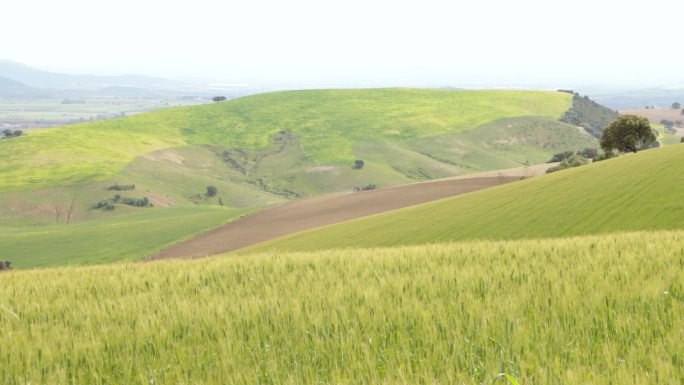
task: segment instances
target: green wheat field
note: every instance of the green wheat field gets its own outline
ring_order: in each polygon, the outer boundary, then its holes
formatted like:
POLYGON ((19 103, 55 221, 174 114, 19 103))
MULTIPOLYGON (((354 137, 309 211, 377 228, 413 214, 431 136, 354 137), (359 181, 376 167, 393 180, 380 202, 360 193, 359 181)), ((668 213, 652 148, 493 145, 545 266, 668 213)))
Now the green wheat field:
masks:
POLYGON ((17 271, 1 275, 0 320, 3 338, 0 347, 0 381, 4 384, 206 384, 477 384, 488 383, 504 371, 529 384, 681 384, 684 376, 684 231, 669 231, 558 239, 462 243, 390 248, 333 250, 315 253, 271 253, 245 257, 219 257, 202 260, 17 271))

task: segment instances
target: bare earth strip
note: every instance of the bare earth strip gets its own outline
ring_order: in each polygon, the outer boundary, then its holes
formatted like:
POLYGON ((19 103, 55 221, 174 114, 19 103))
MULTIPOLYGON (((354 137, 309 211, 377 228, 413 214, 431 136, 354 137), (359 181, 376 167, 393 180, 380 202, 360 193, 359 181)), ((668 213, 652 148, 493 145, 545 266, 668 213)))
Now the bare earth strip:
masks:
POLYGON ((482 173, 367 191, 351 193, 332 194, 296 200, 246 216, 196 237, 167 248, 148 258, 150 260, 172 258, 198 258, 228 252, 269 240, 298 232, 345 221, 474 191, 542 174, 549 168, 557 164, 545 164, 522 168, 518 168, 482 173))

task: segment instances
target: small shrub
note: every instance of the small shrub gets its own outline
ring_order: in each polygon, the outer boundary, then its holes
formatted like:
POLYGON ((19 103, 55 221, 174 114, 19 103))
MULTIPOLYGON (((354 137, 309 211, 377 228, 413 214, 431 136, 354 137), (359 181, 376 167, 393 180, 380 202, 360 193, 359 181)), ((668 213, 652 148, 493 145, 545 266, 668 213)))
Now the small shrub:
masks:
POLYGON ((116 208, 115 204, 122 204, 137 207, 147 207, 152 206, 148 198, 147 197, 139 198, 123 197, 119 194, 117 194, 111 199, 99 201, 94 207, 97 209, 108 210, 113 210, 116 208))
POLYGON ((207 186, 206 189, 206 193, 207 197, 215 197, 218 191, 217 187, 213 186, 207 186))
POLYGON ((672 128, 674 126, 674 122, 670 120, 664 119, 662 119, 659 123, 667 128, 672 128))
POLYGON ((582 150, 577 152, 577 156, 578 155, 587 159, 594 159, 598 157, 599 153, 598 149, 592 148, 586 148, 582 150))
POLYGON ((364 161, 362 160, 355 160, 354 164, 353 169, 362 169, 364 166, 364 161))
POLYGON ((111 211, 115 209, 115 205, 110 202, 111 201, 105 200, 104 201, 100 201, 95 207, 97 209, 101 209, 107 211, 111 211))
POLYGON ((25 134, 23 132, 22 130, 17 130, 13 131, 9 129, 6 129, 2 131, 2 133, 4 138, 10 138, 19 137, 25 134))
POLYGON ((565 152, 558 153, 554 155, 553 156, 550 161, 546 163, 551 163, 560 162, 574 155, 573 151, 563 151, 565 152))
POLYGON ((572 155, 572 156, 564 160, 557 166, 551 168, 547 170, 547 173, 550 173, 570 168, 578 167, 589 163, 589 160, 585 158, 578 155, 572 155))
POLYGON ((109 187, 108 186, 108 190, 113 191, 121 191, 134 190, 136 186, 134 185, 136 184, 126 185, 122 185, 116 184, 109 187))
POLYGON ((606 152, 602 153, 597 157, 592 160, 595 162, 596 162, 612 158, 616 156, 614 153, 604 153, 606 152))
POLYGON ((1 261, 0 259, 0 271, 5 270, 11 270, 11 262, 9 261, 1 261))
POLYGON ((371 183, 363 186, 356 186, 352 189, 356 192, 357 191, 366 191, 373 190, 377 188, 376 184, 371 183))
POLYGON ((149 200, 147 197, 139 198, 141 199, 126 197, 124 197, 120 199, 120 203, 136 207, 146 207, 150 205, 149 200))

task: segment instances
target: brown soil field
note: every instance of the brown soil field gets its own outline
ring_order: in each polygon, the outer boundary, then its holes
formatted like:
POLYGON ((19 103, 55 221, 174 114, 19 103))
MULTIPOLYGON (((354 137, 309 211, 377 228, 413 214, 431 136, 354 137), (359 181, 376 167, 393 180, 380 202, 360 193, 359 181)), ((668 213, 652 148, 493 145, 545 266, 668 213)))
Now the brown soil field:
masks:
POLYGON ((683 123, 674 126, 680 128, 684 128, 684 115, 682 115, 682 109, 673 109, 668 107, 666 108, 642 109, 620 110, 620 114, 631 114, 646 117, 652 123, 660 123, 660 121, 664 119, 669 120, 675 122, 682 121, 683 123))
POLYGON ((488 172, 419 183, 359 192, 331 194, 292 201, 248 215, 189 240, 181 242, 147 258, 147 260, 174 258, 199 258, 236 250, 262 242, 298 232, 362 217, 496 186, 543 174, 549 168, 558 163, 488 172))

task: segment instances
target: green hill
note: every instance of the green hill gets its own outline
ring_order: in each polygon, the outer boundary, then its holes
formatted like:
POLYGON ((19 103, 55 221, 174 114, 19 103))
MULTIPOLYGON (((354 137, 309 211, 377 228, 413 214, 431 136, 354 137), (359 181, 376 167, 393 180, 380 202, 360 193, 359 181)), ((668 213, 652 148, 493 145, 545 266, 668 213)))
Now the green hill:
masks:
MULTIPOLYGON (((5 235, 0 235, 0 243, 26 266, 47 264, 40 253, 30 262, 29 250, 47 250, 23 247, 28 243, 45 245, 37 234, 79 231, 81 222, 98 221, 87 239, 69 235, 65 237, 84 250, 92 250, 99 240, 112 239, 107 233, 107 223, 117 224, 117 217, 165 208, 184 207, 176 213, 191 215, 192 207, 198 208, 190 222, 205 214, 201 206, 222 206, 229 211, 258 208, 305 196, 342 191, 371 184, 382 187, 548 161, 553 153, 598 146, 595 139, 575 127, 557 120, 572 106, 570 94, 555 92, 519 91, 458 91, 415 89, 343 90, 292 91, 263 94, 207 105, 167 109, 109 121, 101 121, 28 132, 26 136, 0 141, 0 219, 5 235), (145 199, 152 207, 141 208, 121 203, 145 199), (136 186, 133 190, 115 191, 109 189, 117 185, 136 186), (216 196, 206 196, 207 186, 217 187, 216 196), (356 159, 365 161, 362 169, 352 168, 356 159)), ((86 263, 105 260, 143 258, 145 250, 153 250, 170 239, 152 240, 146 246, 119 253, 104 251, 89 256, 78 252, 72 262, 86 263)), ((194 225, 183 234, 180 216, 173 231, 181 239, 208 227, 194 225)), ((54 263, 69 263, 64 252, 54 263)), ((118 233, 122 244, 126 244, 126 233, 118 233)), ((218 224, 216 217, 206 223, 218 224)))
POLYGON ((571 169, 516 183, 340 224, 295 235, 258 246, 257 250, 308 250, 350 247, 368 247, 406 245, 474 239, 507 239, 552 237, 628 231, 684 229, 684 200, 681 195, 684 185, 684 174, 677 165, 684 163, 684 145, 673 145, 571 169))
POLYGON ((0 216, 4 221, 60 223, 58 212, 71 211, 72 222, 126 213, 128 208, 118 207, 112 214, 90 210, 98 201, 111 198, 106 187, 119 183, 136 185, 136 199, 146 195, 156 207, 221 203, 233 207, 252 207, 276 203, 285 199, 330 192, 351 190, 354 186, 372 184, 380 187, 546 161, 555 152, 598 146, 594 139, 572 126, 557 121, 571 106, 571 96, 567 93, 524 91, 457 91, 410 89, 370 89, 279 92, 252 96, 210 105, 168 109, 115 120, 80 124, 31 132, 26 136, 0 142, 0 216), (219 195, 212 202, 200 196, 208 185, 218 186, 219 195), (364 160, 363 170, 352 169, 355 159, 364 160))
POLYGON ((288 132, 301 137, 302 154, 317 164, 334 164, 349 165, 355 158, 352 147, 356 141, 389 140, 399 141, 462 132, 499 119, 524 116, 539 116, 558 119, 570 108, 570 96, 563 93, 520 91, 448 91, 405 89, 377 89, 373 90, 336 90, 281 92, 252 96, 216 104, 163 110, 115 120, 82 124, 32 132, 29 136, 0 143, 0 153, 4 157, 0 169, 0 190, 11 190, 105 180, 114 176, 136 157, 161 149, 194 144, 210 144, 227 148, 262 149, 268 146, 272 137, 282 132, 288 132))

